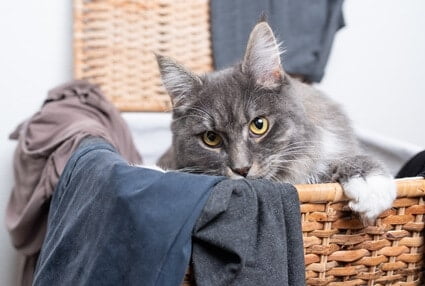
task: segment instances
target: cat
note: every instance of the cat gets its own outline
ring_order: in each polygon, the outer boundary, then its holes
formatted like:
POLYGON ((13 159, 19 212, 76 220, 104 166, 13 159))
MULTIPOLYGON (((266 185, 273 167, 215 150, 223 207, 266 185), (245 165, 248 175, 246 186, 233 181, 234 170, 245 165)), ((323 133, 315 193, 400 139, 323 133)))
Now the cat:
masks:
POLYGON ((215 175, 223 175, 232 178, 267 179, 295 184, 310 183, 339 182, 342 186, 345 194, 350 200, 349 207, 360 214, 365 223, 373 223, 379 214, 390 207, 396 196, 396 188, 392 177, 381 164, 362 153, 348 119, 339 105, 313 87, 291 77, 282 68, 280 57, 281 51, 273 32, 267 22, 261 20, 252 30, 242 62, 226 69, 203 75, 196 75, 168 57, 156 55, 163 83, 170 97, 173 105, 172 138, 172 146, 157 162, 163 168, 215 175))

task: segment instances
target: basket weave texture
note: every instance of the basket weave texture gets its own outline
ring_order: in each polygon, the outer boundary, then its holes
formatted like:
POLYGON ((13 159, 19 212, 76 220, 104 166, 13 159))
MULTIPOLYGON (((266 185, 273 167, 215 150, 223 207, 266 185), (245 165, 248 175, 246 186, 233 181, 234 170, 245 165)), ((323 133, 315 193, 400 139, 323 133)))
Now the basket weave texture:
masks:
MULTIPOLYGON (((424 249, 425 179, 420 179, 397 180, 398 196, 392 207, 381 215, 373 226, 364 227, 358 217, 347 208, 347 201, 339 184, 300 185, 296 186, 299 194, 303 235, 307 285, 325 285, 340 286, 363 285, 402 285, 407 286, 424 285, 424 249)), ((189 268, 182 286, 194 286, 193 275, 189 268)))
POLYGON ((423 276, 424 270, 423 266, 424 248, 425 180, 421 179, 397 180, 398 196, 392 207, 381 215, 373 226, 364 227, 360 220, 349 210, 340 185, 336 184, 305 185, 297 186, 301 202, 302 228, 304 239, 305 260, 307 285, 424 285, 423 276))
POLYGON ((170 56, 194 71, 200 73, 212 70, 212 57, 209 27, 209 4, 207 0, 74 0, 74 77, 78 79, 85 79, 100 86, 105 95, 122 111, 166 111, 171 109, 170 101, 160 80, 158 67, 155 58, 154 53, 170 56))

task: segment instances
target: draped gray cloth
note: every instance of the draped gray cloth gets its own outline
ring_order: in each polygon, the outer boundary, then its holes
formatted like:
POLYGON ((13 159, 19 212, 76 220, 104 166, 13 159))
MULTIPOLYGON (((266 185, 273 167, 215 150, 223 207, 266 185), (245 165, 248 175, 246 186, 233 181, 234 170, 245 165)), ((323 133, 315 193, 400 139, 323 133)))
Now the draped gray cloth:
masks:
POLYGON ((291 184, 279 184, 264 180, 234 180, 220 182, 212 192, 195 226, 193 238, 193 253, 192 257, 196 284, 202 286, 219 286, 242 285, 246 286, 267 285, 288 285, 292 286, 305 285, 305 276, 303 246, 301 227, 301 219, 297 190, 291 184))
POLYGON ((335 34, 344 24, 342 9, 343 0, 269 0, 265 1, 251 0, 212 0, 211 5, 212 39, 215 69, 219 69, 231 65, 242 58, 250 32, 262 12, 266 13, 269 22, 279 41, 283 41, 283 47, 285 51, 282 56, 283 67, 288 73, 302 75, 309 81, 318 82, 322 79, 335 34))

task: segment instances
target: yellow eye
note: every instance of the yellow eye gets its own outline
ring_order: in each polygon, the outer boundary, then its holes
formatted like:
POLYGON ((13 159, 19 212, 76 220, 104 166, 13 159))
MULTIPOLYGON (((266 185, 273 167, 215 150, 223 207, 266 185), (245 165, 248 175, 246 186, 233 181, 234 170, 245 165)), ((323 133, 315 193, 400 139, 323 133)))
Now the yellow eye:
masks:
POLYGON ((250 131, 254 134, 257 135, 262 135, 266 133, 268 129, 269 126, 268 121, 266 118, 262 117, 255 117, 251 122, 249 126, 250 131))
POLYGON ((222 138, 217 134, 211 131, 208 131, 203 133, 202 138, 203 142, 208 146, 214 148, 219 148, 222 142, 222 138))

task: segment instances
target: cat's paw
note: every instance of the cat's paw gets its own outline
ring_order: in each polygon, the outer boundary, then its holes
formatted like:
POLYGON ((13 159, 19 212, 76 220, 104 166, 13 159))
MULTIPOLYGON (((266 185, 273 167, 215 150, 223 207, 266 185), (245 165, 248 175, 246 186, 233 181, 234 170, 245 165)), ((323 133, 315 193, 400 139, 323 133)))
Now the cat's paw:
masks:
POLYGON ((396 197, 396 186, 392 176, 376 175, 370 175, 366 177, 362 177, 358 176, 349 178, 347 181, 342 183, 345 195, 350 199, 349 206, 352 210, 359 213, 365 223, 372 224, 381 213, 391 207, 396 197))

